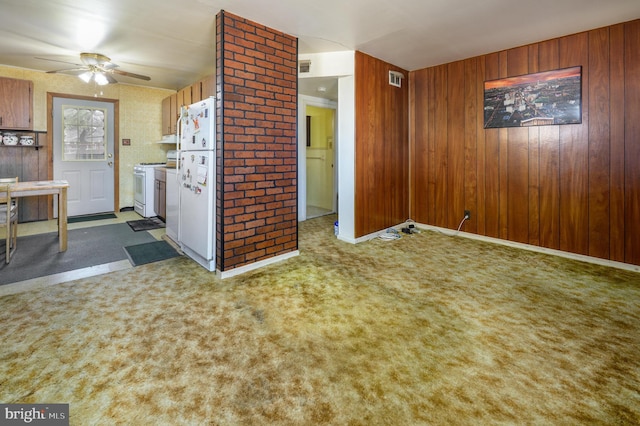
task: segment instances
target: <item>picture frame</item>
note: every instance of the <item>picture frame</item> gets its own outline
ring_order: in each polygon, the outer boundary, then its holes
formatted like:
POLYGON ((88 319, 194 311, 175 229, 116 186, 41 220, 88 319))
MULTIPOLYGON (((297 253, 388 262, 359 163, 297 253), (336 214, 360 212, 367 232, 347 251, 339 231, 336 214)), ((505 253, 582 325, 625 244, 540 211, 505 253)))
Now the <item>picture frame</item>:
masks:
POLYGON ((567 68, 486 81, 484 83, 484 129, 496 128, 576 124, 582 123, 582 83, 582 66, 576 66, 567 68))
POLYGON ((131 143, 130 139, 122 139, 122 145, 125 146, 130 146, 131 144, 131 143))

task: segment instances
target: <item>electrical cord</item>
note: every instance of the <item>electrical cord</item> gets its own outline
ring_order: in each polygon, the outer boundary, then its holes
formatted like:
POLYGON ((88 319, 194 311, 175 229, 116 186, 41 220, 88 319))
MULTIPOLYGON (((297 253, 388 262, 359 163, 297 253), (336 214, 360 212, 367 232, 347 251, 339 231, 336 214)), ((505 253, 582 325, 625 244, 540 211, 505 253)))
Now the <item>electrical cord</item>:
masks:
POLYGON ((401 236, 398 231, 393 228, 388 228, 385 233, 381 234, 380 234, 378 238, 387 241, 400 239, 402 237, 401 236))
POLYGON ((451 233, 445 232, 441 230, 438 230, 436 231, 440 233, 449 236, 457 236, 459 233, 464 222, 469 219, 468 218, 467 215, 465 215, 460 223, 458 227, 454 233, 451 233))

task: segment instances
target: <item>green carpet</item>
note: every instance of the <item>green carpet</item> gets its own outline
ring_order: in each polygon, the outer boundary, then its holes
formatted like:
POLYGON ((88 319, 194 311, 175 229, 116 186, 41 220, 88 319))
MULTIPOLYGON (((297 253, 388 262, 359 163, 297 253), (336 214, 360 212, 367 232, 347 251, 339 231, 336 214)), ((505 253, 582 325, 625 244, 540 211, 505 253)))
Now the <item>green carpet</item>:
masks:
POLYGON ((116 218, 118 217, 112 213, 104 213, 100 214, 86 215, 69 217, 67 220, 68 223, 73 223, 91 221, 107 219, 116 218))
POLYGON ((171 245, 164 241, 156 241, 152 242, 124 247, 129 259, 134 266, 155 262, 179 256, 179 254, 171 245))
POLYGON ((299 223, 299 256, 222 280, 186 256, 0 297, 0 403, 69 402, 71 425, 193 425, 354 426, 545 425, 628 426, 640 424, 640 274, 425 230, 419 234, 404 234, 397 240, 374 239, 354 245, 337 239, 333 231, 336 214, 299 223))

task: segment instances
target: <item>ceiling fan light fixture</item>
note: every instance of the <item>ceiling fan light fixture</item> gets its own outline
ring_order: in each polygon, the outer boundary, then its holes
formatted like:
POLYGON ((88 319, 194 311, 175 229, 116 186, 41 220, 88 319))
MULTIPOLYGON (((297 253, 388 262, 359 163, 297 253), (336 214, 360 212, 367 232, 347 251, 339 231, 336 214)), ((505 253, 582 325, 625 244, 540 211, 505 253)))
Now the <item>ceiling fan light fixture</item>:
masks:
POLYGON ((88 71, 78 75, 79 78, 86 83, 88 83, 92 80, 93 74, 92 72, 88 71))
POLYGON ((119 81, 112 75, 119 75, 148 81, 152 79, 148 76, 120 70, 117 64, 110 62, 110 59, 104 55, 92 53, 82 53, 80 56, 83 64, 74 64, 77 68, 72 68, 49 71, 46 73, 59 73, 72 72, 80 78, 84 83, 89 83, 93 82, 98 85, 116 84, 119 81))
POLYGON ((94 79, 97 84, 103 86, 101 85, 105 85, 109 84, 109 81, 105 75, 101 73, 95 73, 94 75, 94 79))

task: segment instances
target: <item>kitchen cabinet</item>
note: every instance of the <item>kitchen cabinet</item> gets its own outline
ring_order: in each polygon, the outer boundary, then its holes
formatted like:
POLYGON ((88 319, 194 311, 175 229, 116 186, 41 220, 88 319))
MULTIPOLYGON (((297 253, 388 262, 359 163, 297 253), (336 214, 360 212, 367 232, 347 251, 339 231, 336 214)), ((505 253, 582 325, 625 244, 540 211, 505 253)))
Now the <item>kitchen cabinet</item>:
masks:
POLYGON ((193 101, 192 100, 192 95, 191 86, 188 86, 178 91, 178 115, 180 112, 180 107, 183 106, 191 105, 193 101))
POLYGON ((202 85, 201 80, 197 82, 192 84, 191 87, 191 92, 192 102, 197 102, 201 100, 202 100, 202 85))
POLYGON ((162 132, 163 136, 166 135, 176 134, 177 118, 177 113, 178 109, 177 104, 177 94, 172 94, 162 100, 162 132))
POLYGON ((157 216, 164 220, 165 220, 166 216, 166 168, 162 167, 158 167, 154 169, 155 174, 154 195, 154 209, 157 216))
POLYGON ((33 98, 33 85, 32 81, 0 77, 0 129, 25 130, 32 130, 33 98))
POLYGON ((215 75, 210 75, 201 80, 201 100, 209 97, 215 96, 215 75))
POLYGON ((180 111, 180 107, 184 105, 189 105, 197 102, 201 100, 215 95, 215 75, 210 75, 199 81, 181 89, 178 92, 167 97, 162 100, 162 136, 177 134, 177 121, 180 111))

